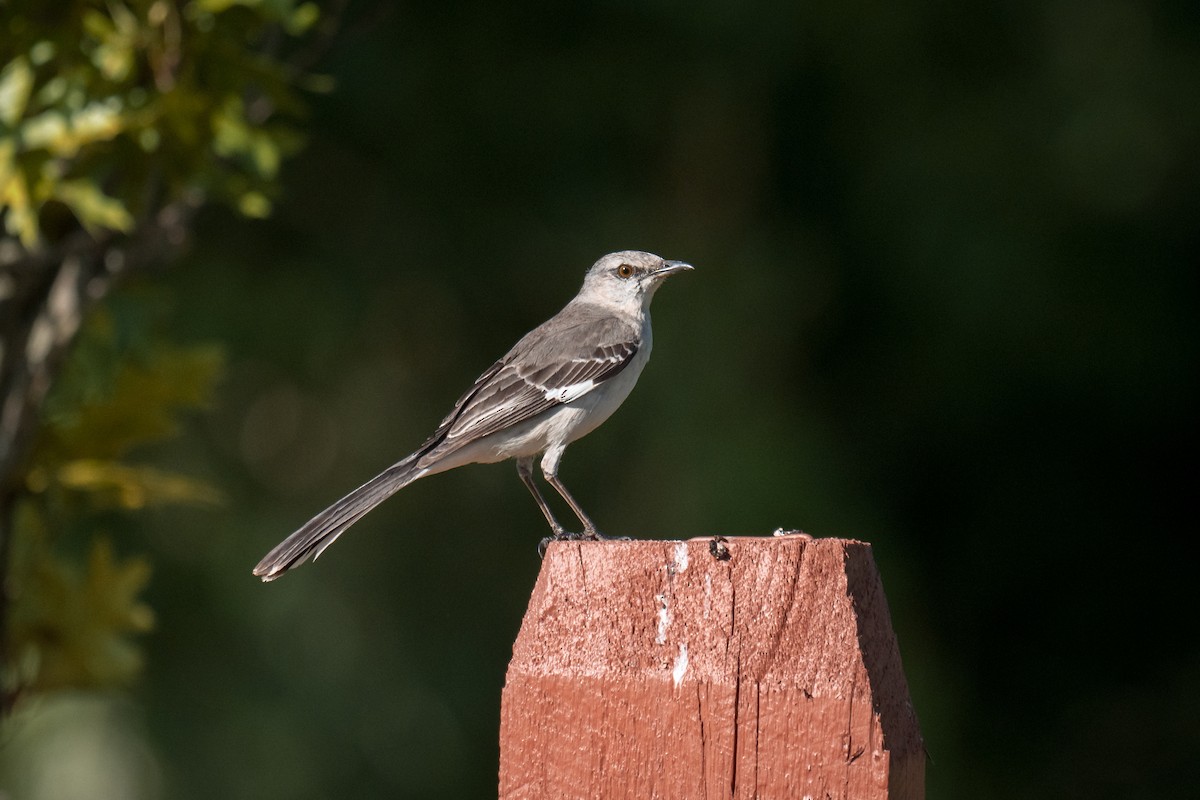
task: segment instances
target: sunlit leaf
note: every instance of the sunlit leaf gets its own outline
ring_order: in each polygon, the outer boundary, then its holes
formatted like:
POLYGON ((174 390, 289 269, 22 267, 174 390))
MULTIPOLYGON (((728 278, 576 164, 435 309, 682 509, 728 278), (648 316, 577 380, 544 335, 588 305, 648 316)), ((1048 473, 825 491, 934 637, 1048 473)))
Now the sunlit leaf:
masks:
POLYGON ((319 18, 320 11, 316 3, 309 2, 299 5, 286 19, 286 27, 289 34, 296 35, 301 35, 313 26, 319 18))
POLYGON ((55 76, 42 85, 36 94, 37 103, 42 106, 52 106, 63 102, 72 85, 64 76, 55 76))
POLYGON ((222 496, 216 489, 201 481, 147 466, 128 465, 113 460, 91 459, 75 459, 64 464, 56 471, 56 481, 64 488, 90 494, 98 504, 136 510, 152 505, 177 504, 202 505, 214 505, 221 502, 222 496))
MULTIPOLYGON (((178 427, 177 416, 180 411, 203 407, 207 402, 222 364, 220 351, 211 347, 176 348, 161 345, 139 363, 122 363, 109 385, 66 413, 53 415, 48 421, 57 446, 66 458, 116 458, 137 445, 159 440, 174 434, 178 427)), ((84 391, 98 388, 93 384, 84 391)))
POLYGON ((215 136, 213 143, 214 150, 220 155, 226 157, 244 157, 258 175, 271 180, 276 176, 282 155, 280 144, 270 133, 254 128, 246 121, 241 101, 237 98, 231 98, 213 114, 212 125, 215 136))
POLYGON ((1 140, 0 145, 0 206, 6 210, 4 216, 5 228, 11 234, 18 237, 26 247, 32 247, 38 239, 38 226, 37 215, 31 204, 29 189, 25 176, 16 166, 11 157, 13 146, 12 140, 1 140))
POLYGON ((42 40, 35 43, 29 50, 29 56, 31 63, 37 66, 47 63, 55 56, 57 49, 54 43, 48 40, 42 40))
POLYGON ((84 33, 93 39, 99 41, 104 41, 113 37, 116 33, 116 27, 110 18, 105 14, 97 10, 88 9, 82 16, 82 25, 84 33))
POLYGON ((120 201, 106 195, 91 181, 84 179, 56 183, 54 190, 54 196, 72 209, 81 223, 90 229, 104 228, 123 231, 131 230, 134 222, 133 217, 120 201))
POLYGON ((63 227, 54 220, 41 220, 51 200, 67 201, 81 223, 89 227, 128 230, 132 220, 152 218, 145 206, 203 194, 229 204, 248 216, 268 216, 282 160, 296 150, 296 138, 280 120, 305 113, 301 92, 327 89, 328 81, 296 72, 258 49, 271 32, 299 36, 312 29, 319 17, 319 4, 300 0, 199 0, 179 5, 157 0, 116 0, 89 4, 55 16, 53 34, 43 30, 48 22, 19 5, 4 17, 3 44, 14 46, 0 69, 0 141, 13 141, 9 154, 26 178, 13 179, 14 169, 0 183, 9 184, 0 197, 6 232, 35 247, 44 230, 60 236, 63 227), (253 120, 248 119, 242 103, 260 99, 253 120), (56 183, 89 180, 102 194, 81 183, 60 188, 56 183), (151 175, 158 189, 148 192, 145 182, 151 175))
MULTIPOLYGON (((35 116, 26 121, 23 125, 21 131, 21 139, 23 147, 27 149, 34 149, 43 148, 48 150, 66 143, 68 135, 67 116, 59 110, 49 110, 35 116)), ((62 155, 69 155, 67 148, 63 147, 62 155)))
POLYGON ((28 149, 44 149, 57 156, 72 157, 84 146, 110 140, 124 130, 125 122, 121 115, 121 104, 118 98, 109 98, 91 103, 68 115, 56 110, 45 111, 26 121, 21 129, 23 146, 28 149))
POLYGON ((13 128, 24 114, 33 87, 34 79, 33 71, 27 59, 23 57, 18 57, 7 64, 0 72, 0 123, 13 128))
POLYGON ((278 171, 282 155, 278 143, 269 136, 261 133, 253 137, 251 151, 256 170, 260 176, 270 179, 275 177, 278 171))
POLYGON ((269 216, 272 208, 272 204, 266 196, 259 192, 250 191, 244 194, 238 199, 238 208, 241 213, 248 217, 255 218, 263 218, 269 216))
POLYGON ((213 113, 212 128, 214 134, 213 149, 222 156, 231 156, 245 151, 249 148, 250 132, 244 120, 240 101, 232 98, 213 113))

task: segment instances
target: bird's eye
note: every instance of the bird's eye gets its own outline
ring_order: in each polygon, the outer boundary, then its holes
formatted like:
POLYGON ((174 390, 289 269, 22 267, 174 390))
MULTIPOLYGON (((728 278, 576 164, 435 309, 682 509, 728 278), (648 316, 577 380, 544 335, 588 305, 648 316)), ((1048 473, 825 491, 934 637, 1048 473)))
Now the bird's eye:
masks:
POLYGON ((616 272, 619 277, 623 279, 628 279, 633 275, 634 271, 633 267, 628 264, 622 264, 617 268, 616 272))

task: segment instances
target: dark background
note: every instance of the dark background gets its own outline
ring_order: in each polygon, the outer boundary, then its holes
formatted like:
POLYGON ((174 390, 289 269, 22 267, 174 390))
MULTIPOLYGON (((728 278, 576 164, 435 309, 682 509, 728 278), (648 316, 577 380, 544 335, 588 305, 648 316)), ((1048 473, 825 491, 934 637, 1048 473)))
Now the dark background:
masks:
POLYGON ((767 534, 778 525, 873 543, 929 752, 929 798, 1185 797, 1194 793, 1200 665, 1189 541, 1194 497, 1200 16, 1194 3, 1111 1, 917 3, 355 3, 321 69, 337 79, 336 91, 314 99, 308 148, 284 169, 285 196, 265 223, 214 210, 201 217, 190 255, 166 278, 175 338, 224 343, 230 363, 217 406, 158 460, 216 483, 230 498, 220 511, 165 510, 143 517, 143 543, 158 565, 148 598, 159 617, 142 686, 112 709, 129 741, 123 757, 147 797, 484 797, 495 794, 499 700, 507 660, 536 571, 544 522, 510 465, 470 467, 415 484, 368 517, 314 565, 266 587, 248 573, 261 554, 314 513, 420 443, 472 379, 526 331, 566 303, 595 257, 633 247, 697 265, 657 295, 655 355, 630 400, 604 427, 569 450, 560 474, 605 531, 648 538, 767 534))

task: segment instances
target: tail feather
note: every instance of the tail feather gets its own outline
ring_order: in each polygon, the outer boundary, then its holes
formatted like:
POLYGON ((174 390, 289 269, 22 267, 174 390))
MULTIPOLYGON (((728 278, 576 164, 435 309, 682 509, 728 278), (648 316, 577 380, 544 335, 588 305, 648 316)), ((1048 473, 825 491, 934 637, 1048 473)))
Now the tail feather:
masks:
POLYGON ((425 470, 418 468, 411 457, 395 465, 348 494, 317 515, 270 551, 253 570, 253 574, 262 578, 264 582, 272 581, 291 569, 317 557, 344 532, 368 512, 405 486, 425 474, 425 470))

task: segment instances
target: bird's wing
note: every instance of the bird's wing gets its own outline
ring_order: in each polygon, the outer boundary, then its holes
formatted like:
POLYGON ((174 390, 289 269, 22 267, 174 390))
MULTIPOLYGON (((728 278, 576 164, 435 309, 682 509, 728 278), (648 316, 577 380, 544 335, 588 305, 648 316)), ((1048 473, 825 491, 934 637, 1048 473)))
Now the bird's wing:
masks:
POLYGON ((529 334, 504 357, 483 373, 459 400, 431 438, 424 452, 436 451, 439 455, 528 420, 557 406, 575 401, 616 375, 630 363, 638 351, 638 338, 632 326, 601 318, 574 322, 571 326, 556 325, 552 320, 529 334))
POLYGON ((451 423, 447 431, 447 439, 466 438, 475 440, 525 421, 554 407, 575 401, 594 389, 628 365, 638 349, 635 342, 621 342, 615 344, 598 346, 586 355, 567 358, 547 364, 536 365, 519 362, 505 365, 481 386, 451 423))

